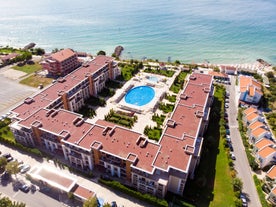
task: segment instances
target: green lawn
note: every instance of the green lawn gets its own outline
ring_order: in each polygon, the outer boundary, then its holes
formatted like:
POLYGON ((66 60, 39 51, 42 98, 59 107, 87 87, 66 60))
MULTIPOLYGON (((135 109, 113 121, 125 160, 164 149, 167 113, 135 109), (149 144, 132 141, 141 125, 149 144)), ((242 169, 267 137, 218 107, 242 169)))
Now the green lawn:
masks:
POLYGON ((14 66, 12 67, 13 69, 21 71, 26 73, 29 74, 33 73, 37 71, 42 70, 42 66, 38 63, 34 63, 36 64, 26 64, 22 66, 14 66))

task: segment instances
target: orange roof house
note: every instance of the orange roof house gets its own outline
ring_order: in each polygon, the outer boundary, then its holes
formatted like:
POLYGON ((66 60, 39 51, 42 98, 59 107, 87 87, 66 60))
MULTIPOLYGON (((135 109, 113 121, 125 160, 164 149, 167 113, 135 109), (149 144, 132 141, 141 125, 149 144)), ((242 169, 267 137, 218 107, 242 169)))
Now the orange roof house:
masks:
POLYGON ((276 165, 273 165, 269 170, 266 175, 268 177, 272 180, 276 180, 276 165))
POLYGON ((271 146, 275 143, 270 140, 265 138, 263 138, 259 140, 255 143, 254 150, 253 150, 255 153, 267 146, 271 146))
POLYGON ((266 166, 272 162, 272 161, 276 161, 275 157, 276 155, 276 149, 272 148, 274 147, 268 146, 263 147, 261 150, 258 151, 256 155, 257 155, 256 157, 259 163, 261 169, 262 168, 266 166))
POLYGON ((262 86, 261 83, 260 83, 252 77, 250 76, 245 76, 241 75, 239 78, 240 90, 240 101, 252 104, 258 104, 263 94, 262 90, 262 86))

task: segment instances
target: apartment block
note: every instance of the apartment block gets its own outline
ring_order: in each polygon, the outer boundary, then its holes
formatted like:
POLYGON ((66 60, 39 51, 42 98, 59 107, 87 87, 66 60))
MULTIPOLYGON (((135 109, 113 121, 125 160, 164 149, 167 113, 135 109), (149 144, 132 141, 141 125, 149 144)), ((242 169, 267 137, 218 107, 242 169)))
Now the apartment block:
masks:
POLYGON ((77 55, 73 50, 69 49, 64 49, 62 50, 61 50, 44 58, 44 59, 41 63, 43 69, 47 70, 50 75, 57 76, 63 76, 68 74, 74 70, 81 65, 77 57, 77 55))
POLYGON ((95 167, 102 169, 106 172, 127 182, 139 191, 160 197, 164 197, 168 191, 182 195, 188 178, 194 178, 194 172, 200 160, 202 146, 204 139, 203 135, 208 126, 210 110, 213 100, 214 89, 212 84, 213 80, 212 76, 198 73, 191 74, 184 89, 178 95, 175 109, 167 120, 159 142, 151 141, 141 133, 101 120, 93 124, 86 122, 83 117, 75 112, 83 105, 83 101, 92 95, 96 95, 102 88, 108 79, 113 79, 121 73, 112 58, 102 56, 98 56, 91 62, 74 71, 47 88, 36 96, 28 98, 21 104, 12 110, 14 116, 11 128, 17 141, 27 145, 42 147, 50 152, 62 155, 71 165, 80 169, 93 171, 95 167))

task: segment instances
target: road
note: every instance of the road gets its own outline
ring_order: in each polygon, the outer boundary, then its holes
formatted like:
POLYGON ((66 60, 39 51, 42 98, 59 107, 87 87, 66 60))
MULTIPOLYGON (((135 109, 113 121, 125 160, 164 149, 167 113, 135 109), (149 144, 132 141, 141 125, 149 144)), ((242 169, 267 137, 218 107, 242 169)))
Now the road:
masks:
POLYGON ((0 191, 2 194, 2 196, 6 196, 10 198, 12 200, 21 202, 25 203, 27 207, 49 207, 47 206, 59 207, 63 206, 64 207, 63 203, 59 202, 59 201, 52 198, 38 191, 25 193, 19 190, 14 188, 11 182, 8 182, 10 183, 0 185, 0 191))
POLYGON ((248 206, 251 207, 260 207, 262 206, 259 199, 254 182, 253 178, 253 174, 249 165, 245 151, 245 150, 239 130, 238 125, 238 121, 236 120, 238 112, 238 90, 236 84, 236 78, 235 76, 231 76, 231 85, 227 86, 229 93, 230 91, 230 96, 229 100, 230 102, 228 110, 229 120, 229 125, 231 138, 235 156, 236 156, 236 160, 234 161, 235 167, 237 171, 237 176, 242 179, 243 185, 243 191, 247 196, 248 202, 248 206))

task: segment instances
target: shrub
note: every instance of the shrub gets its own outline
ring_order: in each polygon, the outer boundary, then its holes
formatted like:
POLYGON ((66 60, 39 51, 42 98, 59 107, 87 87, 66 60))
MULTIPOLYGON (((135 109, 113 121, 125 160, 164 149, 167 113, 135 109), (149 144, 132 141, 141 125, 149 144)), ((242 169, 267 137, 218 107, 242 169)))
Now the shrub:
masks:
POLYGON ((149 195, 150 194, 143 194, 135 190, 129 188, 123 185, 116 181, 109 181, 101 179, 98 180, 98 181, 103 184, 112 188, 120 191, 136 198, 140 200, 145 201, 155 206, 164 207, 168 207, 168 204, 166 200, 157 198, 157 197, 149 195))

